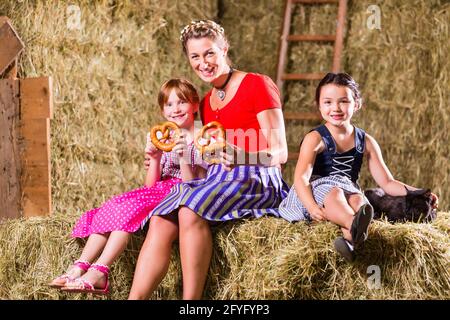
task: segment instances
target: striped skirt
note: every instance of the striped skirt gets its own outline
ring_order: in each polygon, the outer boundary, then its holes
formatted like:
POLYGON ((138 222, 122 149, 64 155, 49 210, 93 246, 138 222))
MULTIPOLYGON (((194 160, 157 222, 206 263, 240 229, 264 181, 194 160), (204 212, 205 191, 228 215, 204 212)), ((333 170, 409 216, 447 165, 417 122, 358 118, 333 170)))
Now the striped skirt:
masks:
POLYGON ((282 178, 280 169, 273 167, 251 166, 237 166, 230 171, 224 170, 222 165, 211 165, 208 169, 206 178, 181 183, 174 186, 166 197, 149 215, 143 222, 144 225, 153 215, 167 215, 178 210, 182 205, 187 207, 209 221, 225 221, 247 217, 261 217, 263 213, 244 209, 277 207, 287 195, 289 188, 282 178))
MULTIPOLYGON (((354 183, 347 177, 338 175, 332 176, 322 177, 312 181, 311 185, 313 196, 316 202, 320 207, 324 207, 324 200, 327 194, 335 187, 341 188, 345 194, 359 194, 364 195, 358 185, 354 183)), ((278 208, 272 208, 261 210, 260 214, 270 215, 282 218, 290 222, 300 221, 302 220, 311 221, 312 219, 310 215, 298 197, 294 186, 292 186, 287 196, 280 204, 278 208)))

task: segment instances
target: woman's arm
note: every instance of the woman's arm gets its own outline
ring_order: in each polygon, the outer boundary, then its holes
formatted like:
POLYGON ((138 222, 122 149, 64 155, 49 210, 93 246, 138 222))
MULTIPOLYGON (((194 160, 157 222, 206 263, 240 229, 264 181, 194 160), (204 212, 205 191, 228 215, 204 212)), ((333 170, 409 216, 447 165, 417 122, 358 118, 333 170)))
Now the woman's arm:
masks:
POLYGON ((378 144, 374 138, 367 134, 366 135, 366 150, 365 152, 368 160, 368 164, 369 170, 376 183, 388 194, 392 196, 402 196, 406 195, 406 191, 405 187, 412 191, 417 190, 417 188, 407 185, 395 179, 387 167, 383 159, 381 150, 378 144))
MULTIPOLYGON (((221 161, 226 170, 230 170, 234 165, 243 165, 241 164, 268 166, 275 166, 283 164, 287 161, 288 152, 282 111, 279 109, 269 109, 260 112, 256 115, 262 132, 268 144, 268 148, 266 149, 255 152, 247 152, 243 149, 231 144, 227 143, 227 151, 221 153, 222 158, 221 161)), ((256 142, 258 139, 259 133, 257 133, 256 142)))
POLYGON ((324 146, 320 134, 313 131, 306 135, 300 148, 300 152, 295 171, 294 178, 294 187, 298 197, 313 219, 317 221, 325 220, 323 209, 319 207, 314 198, 313 195, 310 183, 310 179, 312 174, 314 164, 317 154, 321 152, 324 146))
POLYGON ((268 149, 259 151, 257 157, 259 164, 267 166, 274 166, 286 163, 288 156, 288 152, 283 114, 281 109, 269 109, 260 112, 256 115, 263 134, 267 141, 268 145, 268 149))

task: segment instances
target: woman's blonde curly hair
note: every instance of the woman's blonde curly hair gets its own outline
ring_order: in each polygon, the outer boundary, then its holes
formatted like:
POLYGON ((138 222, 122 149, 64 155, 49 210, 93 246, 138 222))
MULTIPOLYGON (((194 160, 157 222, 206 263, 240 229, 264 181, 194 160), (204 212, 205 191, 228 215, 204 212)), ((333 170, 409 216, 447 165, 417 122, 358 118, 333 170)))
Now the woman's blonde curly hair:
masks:
POLYGON ((224 29, 220 25, 215 22, 211 20, 193 20, 187 25, 183 28, 181 32, 180 39, 182 43, 184 53, 187 54, 187 50, 186 45, 188 40, 193 38, 197 39, 206 37, 214 41, 219 41, 220 47, 224 48, 229 46, 228 42, 224 33, 224 29))

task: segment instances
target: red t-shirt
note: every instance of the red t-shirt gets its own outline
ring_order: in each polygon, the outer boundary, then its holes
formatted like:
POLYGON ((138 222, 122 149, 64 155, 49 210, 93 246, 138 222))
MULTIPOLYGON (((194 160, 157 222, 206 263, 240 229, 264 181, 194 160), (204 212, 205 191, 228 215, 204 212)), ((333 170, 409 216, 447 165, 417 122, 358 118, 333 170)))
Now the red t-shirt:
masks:
POLYGON ((226 130, 227 141, 249 152, 267 149, 267 142, 260 128, 257 118, 257 114, 262 111, 275 108, 281 108, 280 92, 274 82, 268 76, 254 73, 247 73, 243 79, 235 95, 224 107, 219 110, 213 111, 210 105, 210 98, 212 90, 208 92, 201 102, 200 107, 200 113, 203 124, 206 124, 212 121, 217 121, 221 123, 226 130))

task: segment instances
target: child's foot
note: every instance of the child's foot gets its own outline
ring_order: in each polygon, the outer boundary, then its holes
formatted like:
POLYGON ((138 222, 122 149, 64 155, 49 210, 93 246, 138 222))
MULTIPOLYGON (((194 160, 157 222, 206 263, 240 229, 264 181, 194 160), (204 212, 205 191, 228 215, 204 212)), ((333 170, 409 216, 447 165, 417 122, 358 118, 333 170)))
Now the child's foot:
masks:
POLYGON ((353 220, 350 231, 352 238, 353 245, 358 246, 367 239, 368 235, 368 229, 369 225, 373 218, 373 208, 370 204, 366 203, 367 204, 362 205, 360 209, 356 213, 353 220))
POLYGON ((355 258, 355 256, 354 249, 352 245, 349 241, 342 237, 337 237, 334 242, 334 246, 337 252, 348 262, 353 262, 355 258))
POLYGON ((74 264, 70 266, 66 273, 54 279, 49 285, 51 287, 55 288, 59 288, 63 287, 70 281, 72 281, 82 276, 87 271, 90 266, 90 262, 78 260, 74 262, 74 264))
POLYGON ((78 288, 80 287, 80 283, 85 282, 89 283, 94 288, 104 288, 106 285, 107 278, 106 278, 105 274, 93 268, 90 268, 89 270, 80 277, 73 281, 71 281, 67 282, 64 288, 67 289, 73 289, 78 288))

